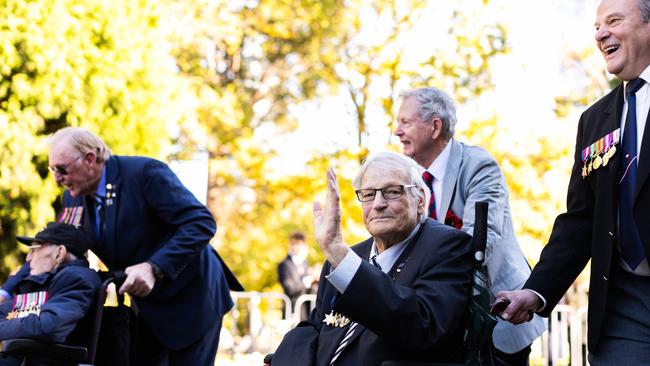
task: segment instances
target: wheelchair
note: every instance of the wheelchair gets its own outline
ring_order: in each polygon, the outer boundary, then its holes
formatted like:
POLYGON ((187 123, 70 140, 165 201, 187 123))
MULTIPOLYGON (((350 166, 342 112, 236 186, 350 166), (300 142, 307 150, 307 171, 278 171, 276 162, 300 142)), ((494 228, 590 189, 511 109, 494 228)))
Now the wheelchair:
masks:
MULTIPOLYGON (((472 243, 474 254, 474 266, 472 284, 472 292, 468 306, 469 316, 466 322, 464 351, 465 351, 465 363, 448 363, 418 362, 391 360, 382 362, 380 366, 494 366, 494 361, 492 339, 492 331, 497 321, 496 317, 489 312, 489 301, 487 289, 483 288, 481 281, 487 282, 487 271, 483 264, 487 238, 487 215, 489 206, 487 202, 475 202, 475 222, 472 243)), ((263 366, 272 366, 273 352, 265 356, 263 366)))
POLYGON ((50 343, 38 340, 18 338, 14 339, 7 339, 0 342, 0 356, 12 356, 23 360, 22 366, 91 366, 95 364, 98 343, 108 286, 113 282, 118 289, 127 277, 123 271, 110 271, 108 272, 98 272, 102 280, 102 284, 94 299, 94 307, 82 320, 75 331, 83 325, 89 325, 83 328, 90 330, 80 337, 88 342, 84 345, 75 345, 56 343, 50 343))

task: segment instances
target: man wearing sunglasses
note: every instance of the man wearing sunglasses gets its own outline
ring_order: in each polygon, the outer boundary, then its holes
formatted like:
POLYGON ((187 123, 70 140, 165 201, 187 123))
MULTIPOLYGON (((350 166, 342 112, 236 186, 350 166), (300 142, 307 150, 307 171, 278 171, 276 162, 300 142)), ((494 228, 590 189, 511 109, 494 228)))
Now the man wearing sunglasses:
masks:
MULTIPOLYGON (((16 338, 26 338, 77 345, 85 345, 87 340, 80 338, 88 332, 81 329, 76 331, 77 326, 91 307, 101 284, 98 274, 89 268, 84 255, 92 241, 84 231, 63 223, 50 223, 34 237, 17 236, 17 241, 30 247, 27 257, 29 265, 29 274, 18 281, 8 299, 0 305, 0 340, 16 338)), ((22 361, 13 357, 0 358, 0 365, 20 365, 22 361)))
POLYGON ((327 172, 328 191, 325 207, 318 202, 314 204, 314 235, 327 259, 320 276, 315 310, 311 313, 310 318, 285 335, 272 360, 274 366, 381 365, 385 360, 443 362, 462 361, 463 320, 467 305, 472 267, 470 236, 427 218, 428 190, 421 179, 421 169, 412 159, 396 153, 386 152, 374 155, 366 159, 353 183, 361 205, 364 224, 372 237, 350 248, 342 239, 340 198, 337 178, 333 170, 327 172))
POLYGON ((234 289, 242 289, 209 243, 217 228, 212 215, 179 180, 166 164, 150 158, 112 155, 110 150, 99 137, 84 129, 68 127, 58 131, 50 139, 49 164, 57 183, 64 186, 63 209, 58 221, 83 227, 94 239, 93 252, 112 270, 124 270, 128 277, 118 292, 130 294, 138 314, 135 324, 138 334, 138 343, 134 363, 140 365, 206 365, 214 363, 223 315, 233 306, 229 291, 229 279, 234 289))
MULTIPOLYGON (((474 212, 475 202, 489 202, 486 262, 491 282, 490 295, 493 301, 500 290, 521 288, 530 273, 530 268, 515 236, 505 179, 495 159, 487 152, 479 147, 467 145, 453 139, 456 120, 455 106, 450 96, 438 89, 430 87, 409 91, 402 94, 403 101, 399 110, 395 134, 403 145, 403 153, 415 159, 425 170, 423 177, 432 192, 430 217, 471 234, 474 227, 474 212)), ((545 331, 543 318, 536 316, 531 322, 515 326, 505 321, 499 321, 493 332, 493 339, 497 366, 524 366, 528 364, 531 343, 545 331)))

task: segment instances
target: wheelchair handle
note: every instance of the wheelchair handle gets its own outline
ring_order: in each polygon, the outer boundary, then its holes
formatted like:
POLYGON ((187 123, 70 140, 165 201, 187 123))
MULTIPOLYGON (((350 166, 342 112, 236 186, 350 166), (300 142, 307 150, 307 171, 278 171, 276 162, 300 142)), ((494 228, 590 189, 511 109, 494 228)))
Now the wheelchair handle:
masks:
POLYGON ((125 280, 127 276, 124 271, 120 270, 115 270, 113 271, 99 271, 98 273, 102 281, 106 286, 110 283, 114 283, 117 288, 121 287, 125 280))
POLYGON ((111 271, 111 275, 115 284, 116 288, 120 288, 122 284, 123 284, 127 277, 126 273, 123 271, 119 270, 117 271, 111 271))

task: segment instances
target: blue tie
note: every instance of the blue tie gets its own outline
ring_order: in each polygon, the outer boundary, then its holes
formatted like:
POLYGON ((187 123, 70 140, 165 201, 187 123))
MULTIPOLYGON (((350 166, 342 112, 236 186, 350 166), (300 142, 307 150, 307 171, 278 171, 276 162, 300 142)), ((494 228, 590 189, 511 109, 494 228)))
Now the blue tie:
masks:
POLYGON ((619 220, 621 253, 622 257, 632 270, 635 270, 645 257, 644 249, 633 214, 633 209, 637 172, 638 157, 637 156, 637 132, 636 109, 636 98, 635 94, 641 86, 645 84, 643 79, 638 78, 629 82, 625 89, 628 96, 628 107, 622 144, 621 165, 621 173, 619 203, 619 220))
POLYGON ((98 240, 102 240, 102 235, 104 219, 104 197, 97 195, 94 196, 96 208, 95 217, 95 222, 96 236, 98 240))

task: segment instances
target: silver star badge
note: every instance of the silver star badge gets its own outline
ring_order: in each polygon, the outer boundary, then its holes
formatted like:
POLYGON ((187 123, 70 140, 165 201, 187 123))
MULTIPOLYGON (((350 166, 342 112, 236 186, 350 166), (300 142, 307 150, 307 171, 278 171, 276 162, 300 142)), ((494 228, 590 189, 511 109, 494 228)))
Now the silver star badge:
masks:
POLYGON ((323 321, 325 324, 331 326, 336 325, 337 321, 337 319, 332 310, 330 313, 325 315, 325 319, 323 321))

